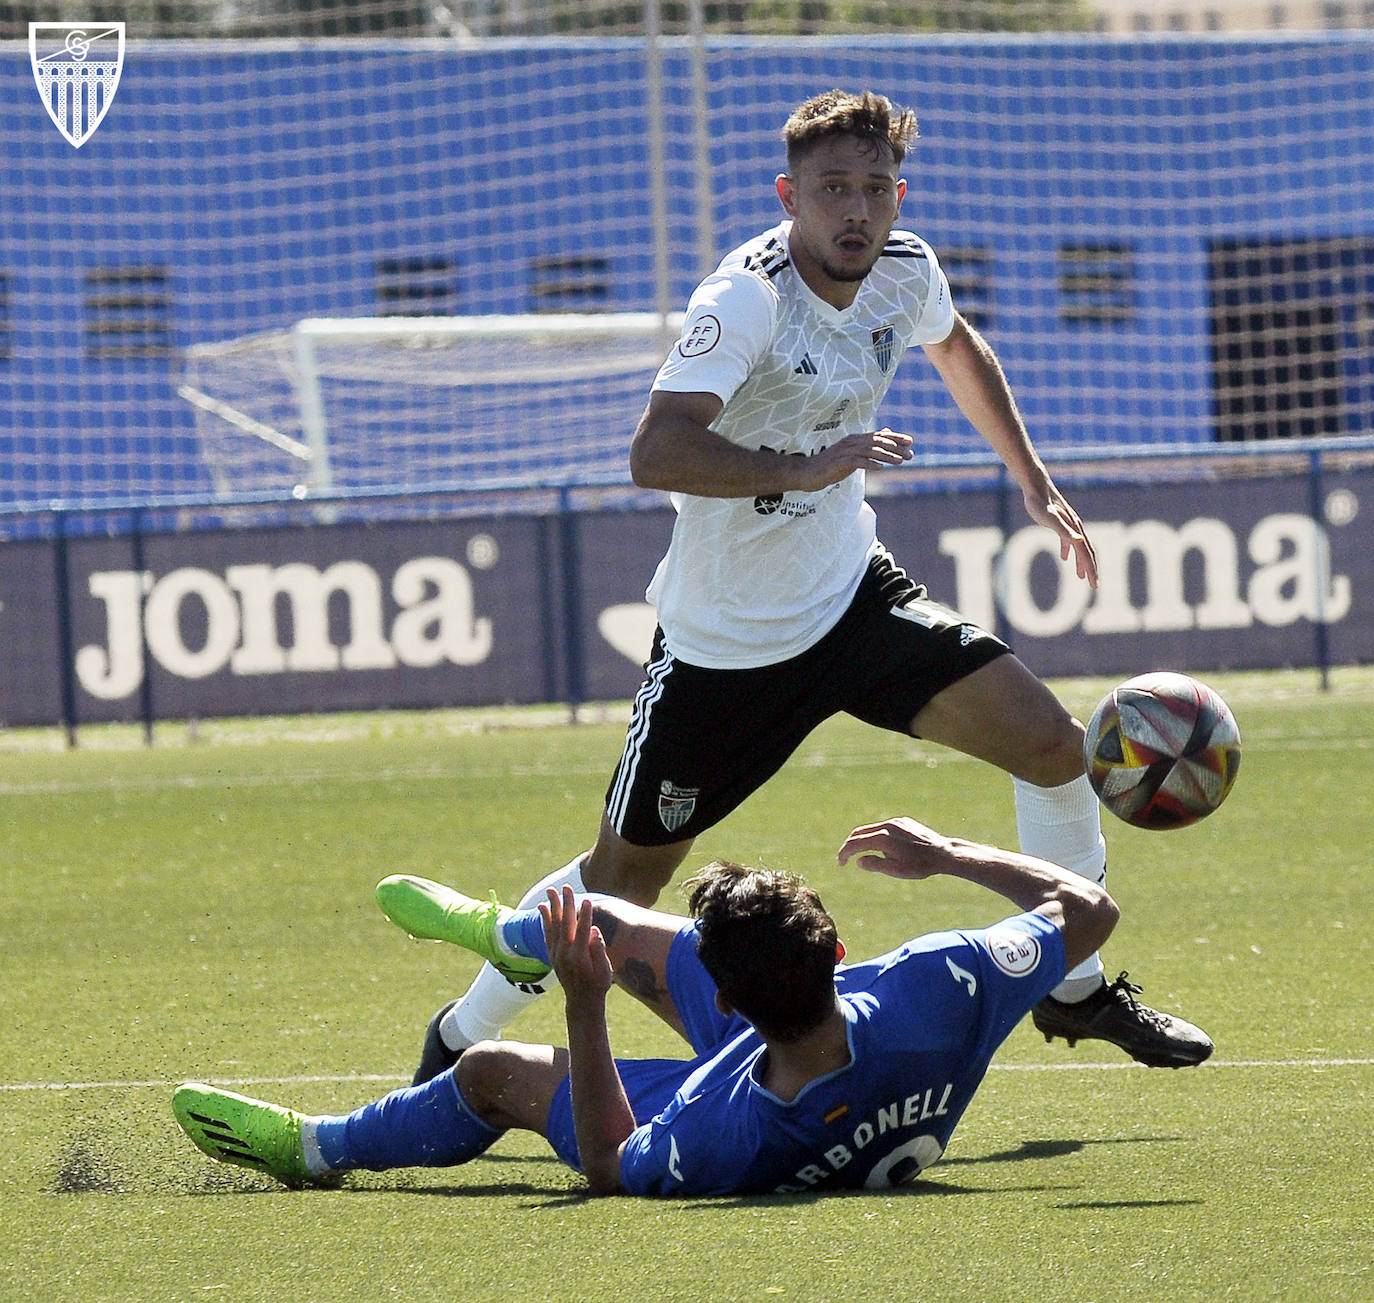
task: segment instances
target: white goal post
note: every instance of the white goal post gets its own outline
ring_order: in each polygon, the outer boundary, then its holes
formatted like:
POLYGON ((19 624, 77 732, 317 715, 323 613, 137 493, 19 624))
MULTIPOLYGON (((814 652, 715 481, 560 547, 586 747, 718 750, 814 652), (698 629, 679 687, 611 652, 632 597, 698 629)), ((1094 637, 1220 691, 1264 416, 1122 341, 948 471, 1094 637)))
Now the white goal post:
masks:
POLYGON ((425 317, 307 318, 286 329, 186 348, 178 393, 194 407, 203 451, 219 492, 289 492, 300 498, 348 490, 443 487, 491 490, 626 482, 629 438, 647 397, 650 381, 678 333, 682 313, 616 312, 425 317))

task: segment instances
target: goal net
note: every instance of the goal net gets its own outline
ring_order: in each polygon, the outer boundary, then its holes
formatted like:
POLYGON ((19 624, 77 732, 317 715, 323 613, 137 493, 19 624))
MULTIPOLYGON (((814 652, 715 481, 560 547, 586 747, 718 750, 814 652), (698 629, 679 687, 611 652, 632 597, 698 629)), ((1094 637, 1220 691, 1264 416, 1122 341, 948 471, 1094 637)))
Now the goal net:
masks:
POLYGON ((219 492, 280 492, 317 495, 348 489, 413 487, 487 490, 624 483, 630 436, 644 404, 651 380, 674 338, 682 316, 628 312, 470 317, 306 319, 292 328, 188 348, 179 393, 195 410, 206 461, 219 492))
MULTIPOLYGON (((795 104, 832 86, 876 89, 915 109, 920 121, 901 218, 939 252, 958 307, 995 347, 1038 447, 1053 458, 1099 449, 1216 450, 1218 444, 1374 439, 1374 10, 1363 4, 1132 5, 1081 0, 854 0, 195 0, 124 5, 123 75, 96 130, 77 149, 51 121, 30 63, 29 21, 77 22, 87 11, 70 0, 36 0, 25 9, 1 5, 0 283, 0 507, 255 491, 625 477, 625 451, 662 346, 654 331, 597 337, 599 317, 677 312, 716 259, 782 217, 772 182, 784 163, 779 130, 795 104), (582 318, 581 333, 450 334, 416 321, 582 318), (1283 10, 1282 30, 1231 27, 1230 16, 1283 10), (399 327, 348 326, 310 333, 297 322, 397 320, 399 327)), ((991 454, 919 356, 900 366, 880 419, 915 436, 922 459, 963 464, 991 454)))

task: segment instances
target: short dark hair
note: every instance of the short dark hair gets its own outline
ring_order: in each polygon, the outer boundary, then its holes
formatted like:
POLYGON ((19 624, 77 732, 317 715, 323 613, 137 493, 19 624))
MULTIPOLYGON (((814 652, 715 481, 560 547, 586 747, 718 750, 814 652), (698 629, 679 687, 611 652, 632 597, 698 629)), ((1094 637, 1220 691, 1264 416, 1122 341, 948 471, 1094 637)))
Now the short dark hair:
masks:
POLYGON ((894 162, 900 166, 910 144, 918 135, 917 120, 913 110, 896 107, 884 96, 868 91, 856 94, 833 88, 808 100, 795 109, 784 126, 782 136, 786 145, 788 169, 793 169, 801 158, 821 141, 837 135, 851 135, 871 144, 875 157, 885 148, 890 151, 894 162))
POLYGON ((685 883, 691 915, 697 919, 698 955, 725 1000, 767 1038, 783 1042, 796 1040, 820 1024, 835 1003, 836 926, 817 893, 793 874, 717 860, 685 883))

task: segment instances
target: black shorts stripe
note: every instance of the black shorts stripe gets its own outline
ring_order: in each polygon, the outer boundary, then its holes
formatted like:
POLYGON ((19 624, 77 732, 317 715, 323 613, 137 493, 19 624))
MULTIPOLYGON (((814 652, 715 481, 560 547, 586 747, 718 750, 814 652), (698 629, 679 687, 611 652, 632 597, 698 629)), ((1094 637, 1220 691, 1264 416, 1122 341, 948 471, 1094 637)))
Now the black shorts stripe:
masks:
POLYGON ((613 827, 620 831, 643 744, 649 732, 654 703, 661 697, 666 679, 674 664, 674 656, 663 646, 661 630, 656 636, 651 660, 646 667, 646 678, 636 695, 624 749, 613 779, 607 802, 607 813, 613 827))

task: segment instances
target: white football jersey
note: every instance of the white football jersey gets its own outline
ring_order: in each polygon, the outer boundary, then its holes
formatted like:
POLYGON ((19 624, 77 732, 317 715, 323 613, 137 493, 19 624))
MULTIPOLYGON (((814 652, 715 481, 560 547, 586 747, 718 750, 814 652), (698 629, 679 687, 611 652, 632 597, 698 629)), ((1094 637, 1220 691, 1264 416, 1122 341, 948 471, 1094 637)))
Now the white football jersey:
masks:
MULTIPOLYGON (((654 381, 655 390, 714 393, 726 404, 710 428, 741 447, 811 455, 849 434, 876 430, 876 413, 906 348, 948 338, 954 319, 947 281, 931 248, 912 232, 894 231, 850 308, 837 310, 808 289, 790 260, 788 221, 733 250, 691 296, 680 339, 654 381)), ((834 626, 853 597, 875 544, 875 516, 865 500, 864 472, 860 471, 822 490, 745 499, 672 494, 677 516, 670 546, 648 589, 671 654, 687 663, 714 668, 747 668, 778 662, 806 650, 834 626)))

